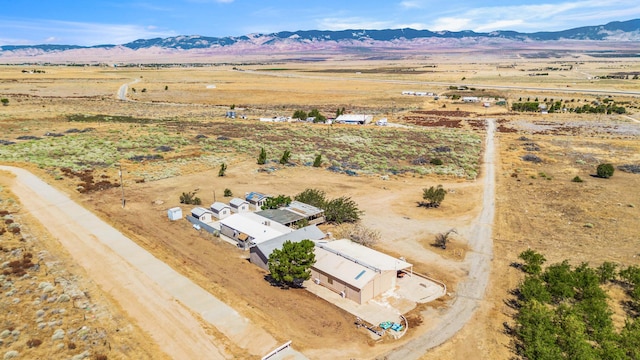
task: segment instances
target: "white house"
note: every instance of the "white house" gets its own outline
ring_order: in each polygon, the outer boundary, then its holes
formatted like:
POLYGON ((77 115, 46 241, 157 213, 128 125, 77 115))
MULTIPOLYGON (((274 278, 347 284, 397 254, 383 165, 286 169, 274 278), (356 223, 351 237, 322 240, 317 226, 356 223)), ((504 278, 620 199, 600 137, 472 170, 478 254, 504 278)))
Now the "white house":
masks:
POLYGON ((321 241, 316 242, 316 247, 314 251, 316 258, 316 262, 311 269, 311 279, 317 284, 324 286, 346 298, 350 299, 360 304, 365 303, 371 299, 387 291, 395 288, 397 276, 399 271, 412 273, 412 264, 358 244, 346 239, 327 242, 321 241))
POLYGON ((191 215, 195 218, 201 221, 206 223, 209 222, 213 222, 213 218, 214 214, 209 210, 202 207, 196 207, 191 210, 191 215))
POLYGON ((220 202, 214 202, 210 207, 211 211, 212 211, 214 216, 218 219, 222 219, 227 217, 230 216, 232 211, 230 206, 224 203, 220 202))
POLYGON ((254 206, 255 210, 261 210, 261 209, 265 202, 267 198, 271 197, 268 195, 256 192, 250 192, 245 194, 245 200, 254 206))
POLYGON ((241 213, 250 211, 249 207, 250 203, 245 200, 240 198, 233 198, 229 203, 232 212, 235 213, 241 213))
POLYGON ((478 97, 462 97, 462 99, 461 100, 466 103, 478 102, 480 101, 478 97))
POLYGON ((284 234, 292 232, 293 229, 263 217, 252 212, 232 214, 232 215, 220 220, 220 233, 236 241, 239 248, 247 249, 251 246, 259 244, 284 234))

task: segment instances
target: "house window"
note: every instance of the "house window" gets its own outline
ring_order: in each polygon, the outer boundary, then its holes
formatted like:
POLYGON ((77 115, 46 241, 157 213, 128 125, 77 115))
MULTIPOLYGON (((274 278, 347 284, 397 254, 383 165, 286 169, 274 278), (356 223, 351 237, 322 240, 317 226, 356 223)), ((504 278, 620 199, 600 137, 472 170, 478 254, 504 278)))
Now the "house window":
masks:
POLYGON ((328 278, 328 284, 333 285, 333 279, 332 278, 328 278))

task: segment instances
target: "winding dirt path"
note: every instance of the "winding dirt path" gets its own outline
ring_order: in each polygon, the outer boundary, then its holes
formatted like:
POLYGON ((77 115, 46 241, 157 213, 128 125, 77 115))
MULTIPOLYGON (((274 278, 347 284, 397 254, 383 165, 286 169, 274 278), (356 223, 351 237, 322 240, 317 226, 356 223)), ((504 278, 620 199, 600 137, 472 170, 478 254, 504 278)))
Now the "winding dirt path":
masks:
MULTIPOLYGON (((11 184, 12 191, 18 196, 25 209, 41 222, 60 242, 77 262, 103 290, 107 292, 168 355, 175 359, 219 359, 255 357, 264 355, 277 346, 275 339, 264 330, 255 326, 235 311, 146 251, 112 227, 56 189, 26 170, 8 166, 0 166, 0 170, 8 171, 16 175, 11 184), (230 354, 225 345, 230 341, 241 349, 239 354, 230 354)), ((290 348, 287 353, 297 359, 305 357, 290 348)))
POLYGON ((418 359, 428 350, 442 344, 456 334, 471 318, 483 299, 489 281, 493 254, 492 227, 495 211, 495 147, 494 138, 496 127, 495 119, 487 119, 487 132, 483 162, 484 174, 483 178, 484 184, 482 209, 472 228, 471 235, 468 240, 470 249, 464 261, 469 265, 469 276, 459 284, 454 300, 447 312, 435 320, 439 323, 431 330, 412 340, 401 347, 395 349, 386 355, 386 359, 418 359))

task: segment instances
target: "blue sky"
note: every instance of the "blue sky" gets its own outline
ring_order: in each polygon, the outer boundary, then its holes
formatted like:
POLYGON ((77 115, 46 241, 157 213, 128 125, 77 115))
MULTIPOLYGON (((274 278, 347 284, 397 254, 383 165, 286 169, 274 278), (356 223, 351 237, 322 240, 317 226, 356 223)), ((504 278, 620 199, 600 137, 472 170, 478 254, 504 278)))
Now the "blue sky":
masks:
POLYGON ((394 0, 390 1, 370 0, 366 1, 354 0, 294 1, 272 0, 102 0, 85 1, 70 0, 8 0, 3 2, 0 14, 0 45, 66 44, 79 45, 122 44, 138 39, 184 35, 198 35, 219 37, 244 35, 252 33, 269 33, 281 31, 410 28, 436 30, 471 30, 482 32, 497 30, 512 30, 526 32, 562 30, 575 27, 640 18, 640 2, 636 0, 510 0, 489 0, 482 2, 463 0, 394 0))

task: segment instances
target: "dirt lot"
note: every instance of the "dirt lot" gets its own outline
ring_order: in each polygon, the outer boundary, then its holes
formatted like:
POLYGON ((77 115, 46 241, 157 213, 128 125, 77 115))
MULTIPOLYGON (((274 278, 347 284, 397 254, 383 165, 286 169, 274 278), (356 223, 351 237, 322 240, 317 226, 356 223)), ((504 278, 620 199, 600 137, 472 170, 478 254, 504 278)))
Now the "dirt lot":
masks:
MULTIPOLYGON (((435 325, 428 318, 445 309, 450 297, 422 309, 425 321, 400 342, 373 343, 366 333, 354 329, 353 317, 302 290, 285 291, 269 286, 262 271, 247 262, 247 254, 214 238, 196 233, 185 221, 168 223, 165 210, 178 204, 180 193, 196 189, 205 206, 221 198, 225 187, 240 196, 249 191, 293 195, 309 187, 325 190, 330 198, 346 195, 354 199, 365 213, 363 223, 383 233, 378 248, 414 263, 416 270, 445 281, 453 292, 458 281, 469 274, 462 261, 468 250, 464 236, 481 205, 481 182, 447 176, 410 174, 390 175, 386 181, 380 175, 350 176, 304 166, 286 167, 273 172, 258 171, 255 158, 230 151, 219 157, 229 165, 226 177, 217 177, 217 162, 197 164, 190 162, 124 162, 126 208, 121 207, 121 188, 112 188, 80 195, 77 189, 79 179, 47 166, 33 170, 49 182, 71 193, 74 199, 104 218, 157 256, 273 335, 279 341, 293 340, 295 348, 311 358, 369 358, 383 354, 435 325), (450 191, 440 209, 417 208, 423 188, 442 183, 450 191), (434 235, 452 228, 461 230, 446 251, 431 246, 434 235), (177 169, 173 175, 157 181, 141 181, 141 175, 168 166, 177 169)), ((607 160, 617 165, 640 163, 637 123, 623 117, 600 115, 514 115, 500 109, 499 117, 497 180, 493 272, 485 300, 468 325, 448 342, 424 355, 424 359, 481 357, 488 358, 510 358, 509 338, 502 333, 502 323, 510 320, 510 309, 502 302, 521 277, 517 270, 509 266, 528 246, 544 253, 551 263, 567 259, 574 263, 612 261, 622 264, 638 264, 638 210, 640 195, 630 190, 639 187, 640 175, 617 171, 610 180, 592 178, 597 163, 607 160), (539 164, 521 160, 529 152, 543 159, 539 164), (583 183, 570 182, 576 176, 583 178, 583 183)), ((9 96, 11 102, 0 114, 2 133, 11 139, 21 135, 43 136, 46 131, 61 132, 71 127, 90 128, 106 137, 138 133, 141 125, 104 123, 68 123, 62 115, 91 113, 196 121, 218 120, 233 103, 253 117, 287 115, 299 107, 317 107, 328 113, 343 105, 354 111, 375 110, 377 115, 416 126, 457 128, 461 131, 481 134, 483 116, 490 115, 481 106, 402 96, 407 84, 381 84, 356 80, 358 76, 454 81, 463 77, 493 83, 561 83, 569 73, 578 86, 594 86, 579 72, 602 73, 611 70, 606 63, 584 63, 582 69, 543 79, 532 79, 516 69, 496 70, 496 64, 461 64, 444 61, 436 73, 396 74, 387 70, 359 75, 336 71, 338 75, 356 79, 338 87, 333 80, 306 79, 307 89, 320 89, 309 94, 297 92, 302 79, 287 80, 228 71, 109 70, 93 72, 53 68, 47 81, 16 79, 12 69, 2 69, 2 96, 9 96), (118 102, 112 99, 121 84, 142 77, 132 98, 155 103, 118 102), (201 104, 196 106, 163 104, 170 101, 201 104), (216 89, 206 89, 206 84, 216 84, 216 89), (64 78, 85 79, 66 82, 64 78)), ((521 97, 570 97, 564 94, 515 92, 504 94, 514 101, 521 97)), ((97 168, 93 176, 118 183, 116 167, 97 168)), ((174 135, 191 138, 198 134, 198 128, 181 127, 174 135)), ((180 157, 197 156, 188 146, 180 149, 180 157)), ((545 62, 521 65, 533 69, 545 66, 545 62)), ((637 89, 638 84, 623 83, 622 88, 637 89)), ((114 342, 125 341, 109 330, 114 342)), ((145 347, 143 354, 156 352, 155 347, 145 347)), ((594 96, 576 95, 584 100, 591 101, 594 96)), ((56 249, 55 241, 49 239, 46 245, 56 249)), ((447 88, 434 86, 439 93, 447 88)))

